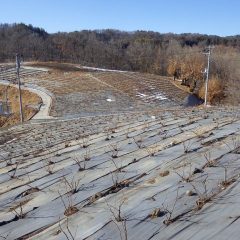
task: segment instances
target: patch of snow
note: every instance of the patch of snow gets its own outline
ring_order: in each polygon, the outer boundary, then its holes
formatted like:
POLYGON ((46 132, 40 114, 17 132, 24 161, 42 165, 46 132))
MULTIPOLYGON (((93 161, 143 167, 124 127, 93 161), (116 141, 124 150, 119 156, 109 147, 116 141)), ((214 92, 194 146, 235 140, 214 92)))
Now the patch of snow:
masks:
POLYGON ((23 66, 22 68, 24 69, 33 70, 44 71, 45 72, 49 71, 47 68, 39 67, 23 66))
POLYGON ((168 98, 166 97, 161 93, 159 93, 155 95, 151 95, 149 96, 145 94, 139 92, 135 95, 142 98, 149 99, 149 100, 152 99, 165 100, 168 98))
POLYGON ((151 99, 156 97, 153 95, 149 96, 148 95, 147 99, 151 99))
POLYGON ((121 72, 119 73, 129 72, 127 71, 115 70, 100 68, 91 67, 85 66, 81 66, 77 68, 91 70, 97 71, 110 72, 121 72))
POLYGON ((15 141, 16 139, 17 141, 17 138, 13 138, 12 140, 6 142, 5 144, 8 144, 15 141))
POLYGON ((141 97, 147 97, 147 95, 146 94, 140 93, 139 92, 135 95, 141 97))
POLYGON ((109 98, 107 99, 106 100, 106 101, 111 102, 115 101, 110 98, 109 98))
POLYGON ((159 100, 166 100, 168 98, 163 95, 159 93, 160 94, 155 95, 155 98, 159 100))

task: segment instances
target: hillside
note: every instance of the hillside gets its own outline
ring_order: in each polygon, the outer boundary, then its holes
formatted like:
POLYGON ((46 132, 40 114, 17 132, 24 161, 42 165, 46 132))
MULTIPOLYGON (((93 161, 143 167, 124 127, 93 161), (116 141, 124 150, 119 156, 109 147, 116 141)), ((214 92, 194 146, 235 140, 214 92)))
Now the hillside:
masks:
MULTIPOLYGON (((22 57, 20 76, 25 97, 24 108, 28 105, 40 107, 37 117, 21 124, 0 129, 0 237, 4 239, 122 239, 238 239, 239 200, 238 196, 239 188, 240 119, 239 104, 239 36, 225 38, 195 34, 162 34, 151 32, 136 32, 130 33, 111 30, 48 34, 42 29, 22 24, 0 26, 0 80, 7 86, 15 82, 16 78, 13 53, 19 52, 22 57), (203 50, 210 44, 215 44, 211 59, 209 94, 212 98, 208 102, 216 105, 208 108, 197 107, 187 108, 184 105, 191 91, 198 94, 204 86, 205 77, 203 72, 208 62, 203 50), (181 87, 182 80, 189 84, 184 92, 181 87), (34 97, 33 103, 28 101, 34 97), (194 88, 193 83, 199 88, 194 88)), ((17 93, 12 90, 11 99, 17 114, 17 93)), ((0 87, 2 97, 5 88, 0 87)))
POLYGON ((0 236, 6 239, 145 239, 221 239, 238 239, 239 199, 239 163, 240 123, 239 112, 213 108, 208 110, 191 109, 169 111, 165 110, 152 112, 132 113, 83 118, 61 121, 50 121, 43 123, 27 123, 21 126, 16 126, 0 132, 1 153, 0 198, 0 236))
MULTIPOLYGON (((24 64, 20 72, 21 80, 26 86, 37 88, 47 93, 52 98, 52 105, 50 115, 54 117, 61 117, 66 118, 75 116, 90 116, 94 115, 115 114, 126 112, 131 112, 142 111, 165 108, 180 107, 183 103, 188 94, 173 85, 169 78, 155 75, 130 72, 93 71, 87 70, 79 65, 67 64, 69 65, 54 63, 31 63, 24 64)), ((0 80, 8 79, 12 82, 15 78, 15 68, 10 68, 0 75, 0 80)))
POLYGON ((47 33, 44 29, 21 23, 22 24, 0 24, 0 62, 13 61, 15 57, 14 54, 19 52, 23 57, 24 61, 55 61, 76 63, 91 66, 132 71, 138 71, 156 73, 166 76, 168 63, 175 55, 183 58, 185 50, 187 50, 187 54, 191 54, 191 50, 196 53, 204 50, 207 46, 212 45, 226 48, 223 53, 228 49, 230 52, 233 48, 238 54, 240 49, 240 35, 225 37, 213 36, 209 35, 184 33, 186 34, 164 34, 156 32, 146 31, 125 32, 111 29, 90 31, 86 30, 66 33, 67 32, 60 32, 52 34, 47 33))
MULTIPOLYGON (((43 97, 38 117, 22 124, 0 129, 0 237, 7 240, 20 239, 89 239, 114 239, 118 240, 139 239, 154 239, 158 240, 173 239, 238 239, 239 197, 240 111, 235 106, 189 107, 182 106, 189 94, 175 86, 170 78, 152 74, 87 68, 77 64, 62 64, 54 62, 23 63, 19 72, 23 86, 43 97)), ((15 66, 3 64, 0 79, 6 84, 16 81, 15 66)))
POLYGON ((203 35, 199 34, 163 34, 155 32, 146 32, 142 31, 130 32, 123 32, 116 30, 103 30, 89 31, 85 30, 66 33, 58 33, 50 34, 40 28, 34 27, 30 25, 20 24, 2 24, 0 27, 0 62, 15 62, 15 53, 19 53, 22 57, 22 61, 38 61, 47 62, 51 61, 78 64, 82 66, 86 66, 119 70, 147 73, 177 78, 181 80, 183 84, 187 85, 192 92, 203 98, 204 94, 204 82, 206 78, 205 70, 207 66, 206 48, 214 45, 211 55, 210 65, 210 81, 209 102, 213 104, 223 104, 240 103, 240 98, 238 92, 240 88, 240 75, 238 71, 240 62, 240 36, 223 37, 203 35))
MULTIPOLYGON (((1 85, 1 81, 0 83, 0 101, 5 101, 6 96, 5 95, 7 91, 7 94, 8 100, 11 107, 11 115, 4 116, 0 116, 0 128, 16 124, 20 122, 19 103, 18 99, 19 95, 18 89, 14 87, 12 87, 8 85, 1 85)), ((32 118, 38 111, 40 107, 41 103, 41 98, 38 96, 26 90, 22 91, 23 110, 23 114, 25 121, 26 121, 32 118)))

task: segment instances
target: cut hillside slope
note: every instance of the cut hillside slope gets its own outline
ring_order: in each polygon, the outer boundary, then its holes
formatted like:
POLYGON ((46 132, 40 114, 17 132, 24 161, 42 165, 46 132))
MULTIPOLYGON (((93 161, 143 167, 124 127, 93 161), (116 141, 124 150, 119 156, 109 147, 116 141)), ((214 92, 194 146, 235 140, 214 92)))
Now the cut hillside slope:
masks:
MULTIPOLYGON (((12 86, 6 85, 1 84, 1 81, 0 83, 0 101, 6 101, 6 93, 7 95, 8 101, 10 105, 12 114, 11 114, 7 116, 0 116, 0 127, 4 127, 16 124, 20 121, 19 100, 19 94, 18 89, 12 86)), ((37 95, 26 90, 23 90, 22 93, 23 113, 23 114, 25 121, 26 121, 33 117, 38 111, 42 102, 42 99, 37 95)))

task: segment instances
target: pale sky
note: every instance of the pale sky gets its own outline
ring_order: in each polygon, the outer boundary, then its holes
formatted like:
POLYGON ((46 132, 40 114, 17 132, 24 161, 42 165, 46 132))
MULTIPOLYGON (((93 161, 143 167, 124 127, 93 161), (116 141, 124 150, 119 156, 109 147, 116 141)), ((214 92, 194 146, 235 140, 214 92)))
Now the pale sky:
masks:
POLYGON ((163 33, 173 32, 174 33, 200 33, 223 36, 240 34, 239 30, 240 18, 240 0, 144 0, 52 0, 0 0, 0 23, 19 23, 32 24, 33 26, 40 27, 51 33, 61 31, 69 32, 70 31, 77 31, 85 29, 116 29, 128 31, 143 30, 155 31, 163 33))

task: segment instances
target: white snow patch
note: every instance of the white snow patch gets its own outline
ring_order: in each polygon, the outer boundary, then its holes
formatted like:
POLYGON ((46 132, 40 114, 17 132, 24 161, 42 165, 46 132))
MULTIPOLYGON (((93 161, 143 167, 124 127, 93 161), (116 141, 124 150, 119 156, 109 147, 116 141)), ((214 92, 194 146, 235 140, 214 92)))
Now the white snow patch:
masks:
POLYGON ((80 66, 82 67, 77 67, 83 69, 98 71, 109 72, 118 72, 123 73, 128 71, 115 70, 100 68, 91 67, 85 66, 80 66))
POLYGON ((156 97, 153 95, 149 96, 148 95, 147 99, 151 99, 156 97))
POLYGON ((6 142, 5 144, 8 144, 15 141, 16 139, 17 141, 17 138, 13 138, 12 140, 6 142))
POLYGON ((135 95, 142 98, 149 99, 149 100, 152 99, 165 100, 168 98, 163 95, 164 94, 159 93, 155 95, 151 95, 149 96, 145 94, 139 92, 135 95))
POLYGON ((43 71, 46 72, 50 70, 48 68, 36 67, 26 66, 21 67, 24 69, 33 70, 43 71))
POLYGON ((165 96, 161 94, 157 94, 156 96, 155 94, 155 98, 159 100, 166 100, 168 98, 166 97, 165 96))
POLYGON ((141 97, 147 97, 147 95, 146 94, 140 93, 139 92, 135 95, 141 97))
POLYGON ((107 102, 113 102, 114 100, 110 98, 106 99, 107 102))

